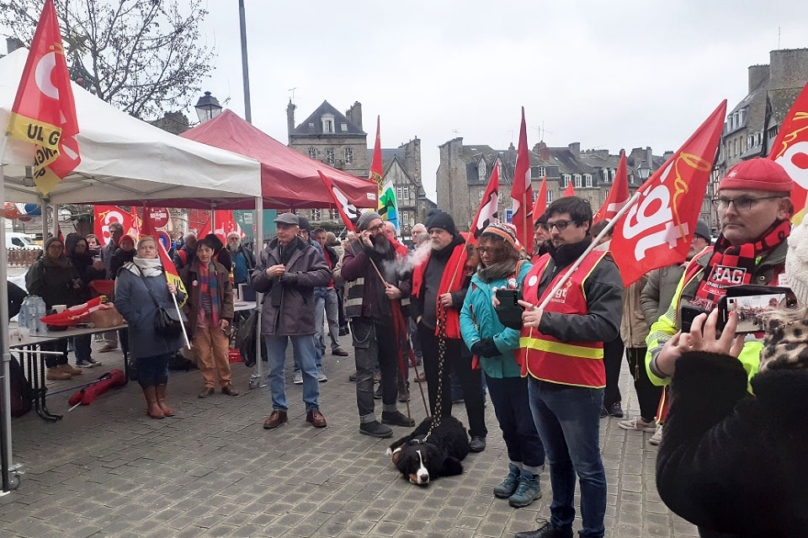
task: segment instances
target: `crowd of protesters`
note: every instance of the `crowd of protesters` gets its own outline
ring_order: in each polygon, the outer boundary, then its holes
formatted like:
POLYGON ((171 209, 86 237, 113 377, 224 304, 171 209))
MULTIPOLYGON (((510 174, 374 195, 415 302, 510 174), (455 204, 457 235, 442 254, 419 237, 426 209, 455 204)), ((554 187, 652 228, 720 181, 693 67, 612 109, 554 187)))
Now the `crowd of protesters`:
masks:
MULTIPOLYGON (((485 451, 487 433, 484 412, 487 388, 507 450, 508 467, 492 493, 515 507, 526 507, 542 496, 540 476, 547 462, 552 490, 549 521, 535 531, 517 533, 516 538, 571 538, 579 483, 582 537, 604 537, 608 485, 601 454, 601 419, 615 416, 621 429, 651 434, 646 441, 660 447, 656 473, 660 496, 673 511, 698 525, 701 536, 798 536, 808 525, 808 475, 801 456, 808 443, 808 398, 808 221, 792 231, 791 179, 779 164, 767 159, 753 159, 735 166, 720 183, 714 203, 721 227, 714 242, 706 222, 697 222, 685 262, 652 271, 626 288, 611 255, 607 220, 594 223, 590 203, 573 195, 556 200, 536 219, 532 245, 521 245, 511 224, 489 224, 474 241, 460 231, 450 214, 432 209, 425 223, 412 226, 409 248, 400 243, 394 227, 375 211, 363 211, 345 241, 290 212, 276 218, 277 235, 255 254, 236 232, 226 237, 186 235, 173 249, 173 260, 187 291, 187 298, 166 278, 153 237, 145 236, 136 244, 118 224, 110 226, 111 241, 102 247, 95 235, 47 239, 42 256, 25 277, 29 293, 41 296, 48 307, 85 303, 92 280, 115 279, 114 301, 128 324, 127 339, 151 418, 174 415, 166 400, 169 358, 184 344, 181 338, 155 332, 155 316, 174 305, 170 294, 180 295, 203 384, 199 398, 213 396, 218 381, 222 393, 236 397, 228 360, 234 288, 246 284, 264 295, 260 332, 267 347, 272 409, 263 426, 274 430, 289 421, 285 369, 287 344, 292 343, 296 384, 301 384, 307 422, 318 429, 328 426, 320 405, 320 383, 327 381, 323 358, 329 343, 332 355, 346 357, 339 338, 350 333, 354 351, 358 433, 381 438, 393 436, 393 427, 412 428, 415 420, 399 412, 397 403, 409 401, 409 353, 424 372, 413 380, 427 384, 430 414, 452 415, 452 376, 462 389, 472 453, 485 451), (797 308, 762 316, 763 332, 736 336, 736 316, 731 314, 722 332, 717 329, 717 307, 729 288, 739 284, 791 287, 797 308), (636 391, 637 415, 626 418, 618 383, 624 356, 636 391), (576 260, 581 262, 562 288, 556 286, 576 260), (686 329, 683 314, 695 308, 699 314, 686 329), (381 415, 376 415, 375 399, 381 399, 381 415)), ((63 380, 95 365, 89 337, 75 337, 72 343, 78 369, 68 365, 65 341, 47 345, 63 355, 46 357, 48 380, 63 380)), ((117 348, 119 335, 109 332, 100 353, 117 348)))

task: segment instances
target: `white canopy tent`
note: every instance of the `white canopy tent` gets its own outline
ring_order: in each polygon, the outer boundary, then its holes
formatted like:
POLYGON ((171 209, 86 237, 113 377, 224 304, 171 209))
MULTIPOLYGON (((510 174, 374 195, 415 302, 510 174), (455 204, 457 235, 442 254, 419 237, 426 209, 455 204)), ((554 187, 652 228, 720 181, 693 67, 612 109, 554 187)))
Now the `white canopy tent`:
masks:
MULTIPOLYGON (((131 116, 102 101, 74 83, 73 88, 80 133, 77 138, 81 156, 80 165, 44 199, 37 192, 30 176, 34 155, 34 145, 6 138, 0 140, 0 147, 5 147, 0 164, 0 207, 6 202, 41 204, 46 215, 45 206, 73 203, 140 205, 153 205, 190 208, 227 208, 228 204, 253 199, 256 204, 256 211, 262 211, 260 162, 238 154, 178 137, 131 116)), ((6 469, 11 462, 11 437, 9 388, 8 313, 6 280, 7 254, 5 247, 5 224, 0 222, 0 336, 2 342, 2 399, 4 431, 0 432, 5 449, 2 454, 6 469)), ((0 128, 6 128, 27 57, 27 50, 19 49, 0 60, 0 128)), ((263 219, 257 214, 256 222, 260 233, 263 219)))

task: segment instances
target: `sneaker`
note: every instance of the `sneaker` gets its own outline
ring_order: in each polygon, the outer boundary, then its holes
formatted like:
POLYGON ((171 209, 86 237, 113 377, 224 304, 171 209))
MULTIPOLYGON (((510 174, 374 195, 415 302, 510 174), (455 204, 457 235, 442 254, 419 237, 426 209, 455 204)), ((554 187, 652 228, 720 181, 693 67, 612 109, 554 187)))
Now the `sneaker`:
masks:
POLYGON ((486 437, 473 436, 469 444, 469 448, 470 452, 474 453, 478 453, 484 451, 486 446, 486 437))
POLYGON ((600 418, 604 418, 609 416, 609 412, 606 408, 605 406, 601 406, 600 414, 600 418))
POLYGON ((622 429, 629 430, 635 430, 643 432, 650 432, 652 433, 656 431, 656 424, 652 421, 647 421, 641 417, 635 417, 635 418, 618 422, 618 426, 622 429))
POLYGON ((509 473, 503 482, 496 486, 493 491, 496 498, 509 498, 515 493, 519 484, 521 473, 521 469, 512 463, 509 463, 509 473))
POLYGON ((353 373, 349 375, 349 382, 356 382, 357 378, 357 373, 355 370, 353 373))
POLYGON ((659 424, 656 428, 654 435, 649 439, 649 443, 654 446, 658 446, 661 442, 663 433, 663 425, 659 424))
POLYGON ((342 326, 344 327, 340 327, 338 335, 341 336, 345 336, 349 334, 350 334, 350 332, 347 326, 342 326))
POLYGON ((90 358, 88 358, 86 362, 89 363, 90 367, 101 366, 103 363, 99 361, 94 360, 91 356, 90 358))
POLYGON ((77 360, 75 365, 79 368, 91 368, 95 366, 95 364, 92 364, 88 361, 79 361, 77 360))
POLYGON ((303 385, 302 370, 299 370, 294 373, 294 378, 293 383, 297 385, 303 385))
POLYGON ((332 350, 332 355, 344 357, 346 357, 350 354, 346 351, 341 348, 337 348, 332 350))
POLYGON ((360 433, 366 435, 379 438, 387 438, 391 437, 393 433, 392 429, 374 420, 373 422, 365 423, 360 423, 360 433))
POLYGON ((324 368, 320 367, 322 368, 318 368, 318 380, 321 384, 322 383, 329 381, 324 371, 324 368))
POLYGON ((621 402, 616 402, 610 407, 608 412, 609 416, 616 418, 624 418, 624 413, 621 406, 621 402))
POLYGON ((522 469, 518 486, 514 494, 509 497, 509 504, 514 507, 518 508, 528 506, 542 497, 540 486, 540 479, 538 475, 534 475, 529 471, 522 469))
POLYGON ((382 424, 392 425, 406 427, 415 427, 415 420, 408 417, 404 415, 399 411, 382 411, 382 424))

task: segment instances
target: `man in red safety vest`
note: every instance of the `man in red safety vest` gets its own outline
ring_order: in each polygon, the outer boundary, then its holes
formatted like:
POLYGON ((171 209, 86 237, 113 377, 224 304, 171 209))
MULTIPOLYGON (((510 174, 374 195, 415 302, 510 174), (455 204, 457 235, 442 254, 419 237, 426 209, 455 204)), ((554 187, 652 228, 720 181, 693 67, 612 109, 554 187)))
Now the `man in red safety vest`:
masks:
POLYGON ((618 338, 622 314, 622 280, 616 265, 605 251, 591 251, 565 284, 555 291, 545 309, 538 308, 557 283, 591 243, 592 211, 588 201, 572 196, 558 199, 546 211, 546 222, 551 238, 547 244, 548 252, 539 258, 525 278, 520 347, 522 374, 528 376, 531 411, 547 455, 553 494, 550 521, 536 531, 515 534, 517 538, 571 538, 575 514, 574 501, 576 473, 581 483, 582 537, 603 537, 607 494, 607 484, 599 448, 599 420, 606 381, 603 360, 603 342, 618 338))

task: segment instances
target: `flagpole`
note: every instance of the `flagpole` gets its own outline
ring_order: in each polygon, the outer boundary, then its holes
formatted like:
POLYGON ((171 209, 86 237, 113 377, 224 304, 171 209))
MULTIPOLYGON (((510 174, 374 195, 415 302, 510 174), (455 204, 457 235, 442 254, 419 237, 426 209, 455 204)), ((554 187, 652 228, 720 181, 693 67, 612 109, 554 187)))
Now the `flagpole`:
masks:
POLYGON ((182 320, 182 313, 178 304, 175 293, 171 293, 172 298, 176 309, 178 313, 180 324, 182 328, 183 333, 187 348, 190 350, 191 348, 191 344, 189 340, 185 326, 182 320))
MULTIPOLYGON (((10 378, 10 355, 8 338, 9 328, 9 319, 8 300, 7 273, 6 224, 4 217, 0 231, 0 284, 0 332, 0 352, 2 356, 2 417, 0 421, 2 425, 0 433, 4 450, 1 467, 2 475, 2 488, 0 488, 0 496, 7 494, 10 489, 10 480, 9 473, 12 466, 12 452, 10 378)), ((3 159, 8 139, 8 132, 6 132, 0 144, 0 207, 4 207, 5 201, 5 179, 3 159)))
POLYGON ((627 203, 604 228, 575 262, 550 291, 538 307, 540 309, 544 309, 555 294, 571 277, 586 257, 591 252, 597 247, 600 240, 608 234, 630 207, 636 203, 642 193, 642 188, 638 190, 627 203))
POLYGON ((523 223, 523 231, 525 235, 523 239, 524 241, 523 247, 527 250, 529 230, 527 230, 526 207, 526 192, 522 192, 522 204, 521 208, 523 223))

